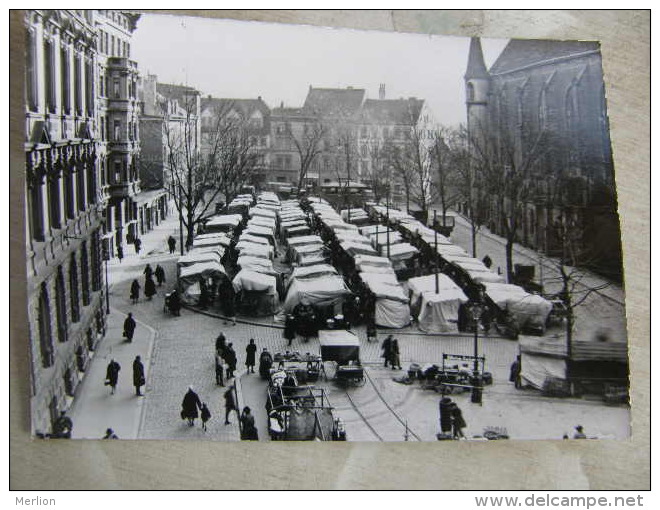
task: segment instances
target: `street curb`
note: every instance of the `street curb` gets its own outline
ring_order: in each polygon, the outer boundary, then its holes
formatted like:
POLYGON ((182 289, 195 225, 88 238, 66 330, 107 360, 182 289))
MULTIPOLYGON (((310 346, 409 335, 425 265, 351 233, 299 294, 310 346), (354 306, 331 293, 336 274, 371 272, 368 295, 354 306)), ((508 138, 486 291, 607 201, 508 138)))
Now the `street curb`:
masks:
MULTIPOLYGON (((149 359, 149 376, 151 372, 153 361, 153 355, 155 342, 158 337, 158 331, 149 325, 136 319, 136 323, 140 324, 150 332, 149 345, 147 355, 149 359)), ((145 384, 143 401, 140 407, 140 415, 138 421, 137 430, 135 435, 135 439, 139 439, 139 434, 143 427, 145 414, 145 409, 148 404, 147 393, 147 385, 145 384)))

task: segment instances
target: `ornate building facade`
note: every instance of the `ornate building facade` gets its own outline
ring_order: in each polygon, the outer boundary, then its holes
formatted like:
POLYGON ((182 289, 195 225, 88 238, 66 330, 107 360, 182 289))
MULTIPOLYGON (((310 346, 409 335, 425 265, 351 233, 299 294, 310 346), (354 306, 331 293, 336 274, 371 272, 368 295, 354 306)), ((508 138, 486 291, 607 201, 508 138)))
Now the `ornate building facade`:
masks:
POLYGON ((93 11, 50 11, 26 10, 25 23, 27 33, 25 154, 26 158, 26 237, 28 310, 31 356, 31 406, 34 431, 48 432, 59 411, 67 408, 97 343, 105 332, 105 315, 101 244, 104 227, 105 196, 100 169, 96 98, 98 55, 93 11))
MULTIPOLYGON (((615 279, 621 279, 621 250, 619 225, 600 48, 596 42, 515 40, 510 41, 490 69, 486 69, 479 38, 472 38, 465 77, 468 130, 471 143, 501 163, 501 172, 525 172, 521 185, 524 189, 516 223, 516 241, 552 256, 560 256, 565 249, 558 233, 570 225, 582 258, 574 260, 615 279)), ((512 220, 503 211, 508 197, 499 197, 496 190, 486 202, 484 215, 488 228, 504 236, 505 222, 512 220)))

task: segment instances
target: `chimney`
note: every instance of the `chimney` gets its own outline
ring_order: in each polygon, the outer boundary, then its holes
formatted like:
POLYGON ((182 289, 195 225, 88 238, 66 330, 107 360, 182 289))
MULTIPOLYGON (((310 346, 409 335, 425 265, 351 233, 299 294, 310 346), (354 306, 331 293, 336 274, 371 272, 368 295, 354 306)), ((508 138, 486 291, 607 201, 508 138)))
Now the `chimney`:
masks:
POLYGON ((385 85, 386 84, 382 83, 379 88, 379 98, 380 100, 384 100, 385 98, 385 85))
POLYGON ((259 100, 257 101, 262 101, 262 97, 260 96, 259 95, 257 99, 259 100))
POLYGON ((283 109, 284 107, 284 103, 282 100, 281 103, 280 108, 283 109))

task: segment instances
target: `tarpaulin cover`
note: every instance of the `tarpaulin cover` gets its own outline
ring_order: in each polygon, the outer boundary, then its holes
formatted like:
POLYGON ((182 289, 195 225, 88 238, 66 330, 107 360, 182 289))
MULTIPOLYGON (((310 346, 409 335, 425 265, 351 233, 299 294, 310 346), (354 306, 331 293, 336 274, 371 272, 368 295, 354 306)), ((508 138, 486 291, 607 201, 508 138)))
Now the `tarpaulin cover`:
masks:
POLYGON ((273 258, 273 247, 269 245, 259 244, 241 240, 236 245, 236 249, 239 253, 239 254, 262 258, 271 259, 273 258))
POLYGON ((293 281, 288 290, 284 304, 284 309, 286 313, 291 313, 294 307, 305 300, 310 304, 314 306, 333 306, 340 311, 344 300, 350 293, 342 277, 329 275, 311 279, 297 279, 293 281))
POLYGON ((339 231, 352 231, 357 233, 359 232, 356 226, 352 224, 341 222, 336 222, 326 223, 328 227, 330 227, 335 233, 339 231))
POLYGON ((365 284, 376 298, 375 305, 374 321, 377 325, 392 328, 401 328, 410 324, 410 309, 407 297, 393 275, 377 273, 360 273, 360 277, 365 284))
POLYGON ((453 255, 463 257, 468 255, 466 251, 462 248, 458 246, 451 244, 440 244, 439 242, 437 249, 437 253, 443 256, 448 255, 453 255))
POLYGON ((209 247, 213 247, 228 246, 227 239, 224 237, 211 237, 209 238, 195 238, 193 241, 193 248, 209 247))
POLYGON ((239 241, 245 241, 258 244, 269 245, 269 243, 267 239, 263 237, 255 236, 247 233, 244 233, 239 237, 239 241))
POLYGON ((455 265, 467 270, 490 271, 483 263, 483 262, 475 258, 466 258, 464 259, 459 259, 454 262, 455 265))
POLYGON ((360 233, 364 235, 369 236, 376 233, 376 232, 381 233, 385 233, 389 230, 391 232, 397 232, 383 225, 367 225, 359 228, 360 233))
POLYGON ((359 360, 360 343, 358 337, 354 334, 345 330, 319 330, 319 339, 322 361, 334 361, 341 364, 359 360))
POLYGON ((246 291, 253 291, 267 293, 268 295, 275 296, 277 295, 276 284, 276 278, 262 273, 259 273, 250 269, 242 269, 234 278, 232 283, 235 291, 237 292, 246 291))
POLYGON ((288 237, 292 237, 304 235, 309 234, 311 231, 309 227, 305 224, 300 224, 302 225, 288 226, 283 228, 283 233, 288 237))
POLYGON ((318 264, 327 262, 328 256, 323 252, 313 252, 315 253, 299 254, 297 258, 297 263, 301 266, 306 266, 318 264))
POLYGON ((320 236, 316 235, 309 235, 305 236, 301 236, 286 240, 289 246, 294 246, 310 244, 323 244, 323 241, 320 236))
POLYGON ((443 253, 441 254, 442 258, 449 262, 453 262, 463 260, 467 258, 473 258, 466 252, 464 253, 457 253, 453 254, 447 253, 443 253))
POLYGON ((222 265, 216 262, 203 262, 187 266, 181 267, 178 279, 178 285, 183 301, 187 303, 196 302, 200 295, 200 287, 199 285, 201 280, 213 280, 214 283, 219 284, 222 280, 229 279, 222 265))
POLYGON ((392 263, 388 258, 379 256, 363 255, 358 255, 354 257, 354 260, 357 268, 362 271, 366 271, 365 266, 370 266, 385 267, 392 268, 392 263))
POLYGON ((278 216, 276 212, 268 208, 258 205, 258 206, 251 208, 248 214, 250 218, 257 216, 270 218, 274 219, 278 216))
POLYGON ((367 237, 360 234, 356 232, 348 231, 340 231, 335 234, 339 242, 348 241, 364 244, 371 246, 371 242, 367 237))
POLYGON ((193 250, 185 255, 180 257, 177 262, 177 266, 180 267, 189 266, 197 263, 206 262, 215 262, 220 265, 221 263, 222 254, 216 250, 193 250))
POLYGON ((225 233, 215 232, 217 233, 212 233, 200 234, 194 237, 197 239, 202 240, 211 239, 216 239, 220 240, 223 246, 229 246, 231 242, 231 238, 225 233))
MULTIPOLYGON (((358 219, 364 219, 368 218, 368 214, 364 210, 360 209, 350 209, 350 221, 354 221, 358 219)), ((340 217, 345 221, 349 221, 349 210, 345 209, 340 211, 340 217)))
POLYGON ((454 332, 458 330, 458 313, 460 305, 467 302, 467 298, 460 288, 445 289, 436 294, 435 292, 423 292, 421 296, 421 301, 420 310, 418 316, 419 329, 427 333, 454 332))
MULTIPOLYGON (((399 260, 406 260, 411 258, 420 251, 408 243, 401 243, 399 244, 391 245, 389 248, 389 256, 390 260, 394 261, 399 260)), ((386 256, 388 255, 388 250, 387 246, 381 246, 381 255, 386 256)))
POLYGON ((489 283, 484 283, 486 295, 500 308, 508 310, 512 313, 518 324, 522 329, 526 326, 541 326, 545 325, 548 316, 552 310, 552 303, 541 296, 530 294, 520 287, 512 284, 496 283, 489 283))
MULTIPOLYGON (((433 247, 436 241, 436 234, 429 228, 430 232, 423 232, 421 235, 422 239, 428 246, 433 247)), ((437 236, 437 245, 453 246, 450 240, 444 236, 438 233, 437 236)))
POLYGON ((388 232, 383 233, 379 232, 378 234, 373 234, 369 235, 372 244, 375 248, 379 246, 387 246, 388 242, 392 246, 398 244, 403 243, 403 238, 399 232, 388 232))
POLYGON ((357 242, 349 241, 344 241, 340 243, 341 247, 345 252, 354 257, 359 254, 372 255, 376 255, 376 250, 369 245, 357 242))
POLYGON ((334 267, 329 264, 318 264, 314 265, 305 267, 298 267, 294 268, 290 276, 290 279, 301 278, 307 278, 324 275, 338 275, 337 271, 334 267))
POLYGON ((218 227, 235 227, 243 220, 242 216, 238 214, 232 215, 218 215, 211 217, 205 225, 205 229, 209 231, 213 228, 218 227))
POLYGON ((268 270, 270 274, 270 272, 275 273, 272 263, 269 259, 254 257, 246 255, 247 256, 240 256, 237 261, 237 266, 243 269, 248 268, 252 269, 256 266, 268 270))
POLYGON ((522 352, 521 355, 521 378, 523 386, 530 386, 543 391, 545 382, 548 378, 566 380, 566 361, 562 359, 522 352))
MULTIPOLYGON (((422 294, 426 292, 436 293, 436 275, 432 274, 418 277, 410 278, 407 282, 410 298, 411 307, 416 315, 420 310, 422 294)), ((450 295, 457 294, 460 298, 466 300, 460 302, 466 302, 467 298, 458 285, 450 278, 444 274, 437 274, 438 290, 441 293, 447 292, 450 295)))
POLYGON ((490 270, 484 271, 469 269, 463 269, 475 283, 502 283, 505 279, 500 275, 498 275, 490 270))
POLYGON ((272 228, 269 228, 257 225, 248 225, 244 233, 260 237, 266 237, 274 246, 275 242, 272 228))
POLYGON ((256 216, 249 220, 247 225, 248 227, 253 226, 264 227, 270 229, 273 234, 276 228, 276 220, 260 216, 256 216))

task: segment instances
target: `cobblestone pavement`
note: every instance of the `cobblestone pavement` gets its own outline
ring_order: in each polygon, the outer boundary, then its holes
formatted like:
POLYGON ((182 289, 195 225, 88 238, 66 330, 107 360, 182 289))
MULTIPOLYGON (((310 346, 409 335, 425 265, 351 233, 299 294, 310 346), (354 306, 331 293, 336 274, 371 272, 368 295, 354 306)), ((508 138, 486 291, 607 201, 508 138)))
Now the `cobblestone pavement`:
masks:
MULTIPOLYGON (((176 219, 171 219, 143 237, 144 252, 140 255, 130 254, 121 263, 111 262, 112 279, 110 329, 93 364, 95 373, 105 369, 107 349, 117 349, 120 322, 126 313, 132 311, 139 324, 135 343, 148 357, 146 392, 140 408, 130 403, 117 409, 102 405, 103 394, 80 400, 76 406, 80 416, 78 431, 93 429, 89 437, 98 437, 99 424, 113 422, 117 416, 132 414, 134 424, 122 431, 121 437, 236 441, 240 438, 235 416, 229 426, 224 425, 224 388, 216 386, 214 374, 214 340, 222 330, 237 351, 239 372, 244 366, 245 348, 250 338, 254 338, 259 351, 266 346, 272 353, 287 350, 303 352, 319 352, 318 339, 312 338, 307 344, 296 338, 290 347, 273 317, 250 319, 233 326, 215 315, 212 307, 207 314, 184 308, 180 317, 173 317, 163 312, 163 295, 174 287, 178 254, 170 255, 166 247, 166 238, 176 227, 176 219), (167 282, 150 302, 143 298, 133 306, 128 296, 129 283, 136 277, 142 282, 145 263, 162 265, 166 272, 167 282), (181 400, 190 384, 209 406, 212 414, 207 433, 201 429, 199 422, 191 429, 179 416, 181 400)), ((508 369, 518 350, 518 343, 498 337, 479 337, 479 354, 486 356, 486 369, 494 374, 494 384, 486 388, 482 405, 470 404, 469 394, 453 396, 461 407, 468 424, 466 435, 480 434, 486 425, 503 426, 516 438, 559 438, 565 433, 572 434, 572 427, 579 422, 591 434, 601 437, 628 437, 628 409, 624 407, 608 407, 599 402, 577 399, 558 400, 543 397, 533 391, 517 391, 508 380, 508 369)), ((403 372, 382 368, 380 341, 391 331, 380 330, 379 342, 367 342, 364 327, 354 329, 361 340, 361 356, 370 379, 363 387, 343 388, 332 381, 332 367, 328 367, 330 380, 321 382, 338 414, 346 423, 350 441, 405 440, 407 423, 409 440, 434 440, 438 429, 438 394, 419 385, 403 385, 392 380, 403 372), (362 416, 354 410, 356 405, 362 416)), ((421 335, 414 326, 391 332, 399 341, 403 369, 413 362, 422 364, 441 363, 443 353, 473 354, 474 337, 465 335, 421 335)), ((256 375, 243 375, 242 380, 244 404, 254 407, 261 440, 267 437, 265 417, 261 409, 265 400, 265 383, 256 375)), ((130 352, 122 365, 124 383, 130 385, 130 352)), ((84 381, 83 386, 97 388, 84 381)))

